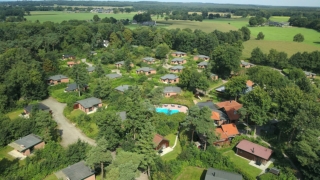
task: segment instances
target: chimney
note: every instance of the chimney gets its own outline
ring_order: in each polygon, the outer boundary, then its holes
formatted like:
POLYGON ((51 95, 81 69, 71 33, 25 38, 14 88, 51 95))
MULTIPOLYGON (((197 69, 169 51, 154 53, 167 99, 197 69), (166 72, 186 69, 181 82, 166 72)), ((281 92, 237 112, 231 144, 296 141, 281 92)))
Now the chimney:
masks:
POLYGON ((233 100, 230 100, 230 104, 232 101, 233 100))
POLYGON ((254 153, 254 147, 252 150, 252 153, 254 153))
POLYGON ((215 172, 213 172, 212 175, 215 176, 215 172))

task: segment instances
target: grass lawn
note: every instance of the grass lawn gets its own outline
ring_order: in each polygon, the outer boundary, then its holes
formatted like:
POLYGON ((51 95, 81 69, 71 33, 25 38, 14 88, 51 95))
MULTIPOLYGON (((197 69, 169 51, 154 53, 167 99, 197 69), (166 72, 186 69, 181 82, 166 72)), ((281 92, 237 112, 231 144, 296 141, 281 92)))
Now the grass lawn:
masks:
POLYGON ((0 162, 3 158, 7 158, 9 160, 13 160, 14 158, 7 153, 13 150, 13 148, 9 146, 5 146, 5 147, 0 148, 0 162))
POLYGON ((20 109, 13 111, 6 114, 11 120, 12 120, 18 117, 23 111, 23 109, 20 109))
POLYGON ((52 174, 48 176, 43 180, 58 180, 58 179, 54 174, 52 174))
MULTIPOLYGON (((163 156, 162 157, 163 160, 166 161, 172 160, 177 158, 177 157, 181 152, 181 147, 179 139, 178 139, 177 143, 174 149, 174 150, 163 156)), ((176 135, 174 134, 170 134, 164 137, 167 138, 170 142, 169 141, 170 145, 168 146, 172 147, 174 144, 176 135)))
POLYGON ((71 13, 55 11, 31 11, 31 15, 29 16, 25 16, 25 18, 29 21, 34 21, 39 20, 41 23, 46 21, 50 21, 59 23, 65 20, 67 20, 65 21, 77 19, 78 20, 92 20, 94 15, 98 15, 101 19, 107 17, 113 17, 117 19, 127 19, 132 20, 133 16, 137 13, 136 12, 128 13, 110 14, 102 13, 97 14, 95 13, 83 13, 85 12, 79 13, 71 13))
POLYGON ((236 156, 234 152, 231 150, 227 152, 222 155, 229 157, 232 162, 239 168, 241 168, 241 169, 249 174, 254 177, 258 176, 261 172, 261 170, 250 165, 249 164, 249 160, 247 160, 238 156, 236 156))
POLYGON ((204 180, 204 177, 203 179, 202 175, 205 169, 200 168, 196 167, 194 167, 188 166, 190 167, 186 167, 178 177, 176 180, 204 180))
POLYGON ((161 100, 162 105, 163 104, 175 104, 184 105, 188 107, 189 108, 194 105, 193 100, 193 94, 190 92, 183 92, 181 95, 175 96, 164 98, 161 100))

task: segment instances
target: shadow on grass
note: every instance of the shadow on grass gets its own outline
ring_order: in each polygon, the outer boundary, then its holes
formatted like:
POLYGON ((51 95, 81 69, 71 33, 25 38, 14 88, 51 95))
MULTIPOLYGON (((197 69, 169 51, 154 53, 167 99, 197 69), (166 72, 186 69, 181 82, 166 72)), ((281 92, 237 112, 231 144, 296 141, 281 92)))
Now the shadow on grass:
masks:
POLYGON ((14 166, 18 167, 19 165, 19 159, 10 160, 6 158, 4 158, 0 160, 0 174, 4 175, 6 170, 7 170, 13 167, 14 166))
POLYGON ((207 170, 204 170, 201 175, 200 180, 205 180, 205 175, 206 177, 207 170))
POLYGON ((312 43, 319 44, 320 44, 320 42, 314 42, 312 43))

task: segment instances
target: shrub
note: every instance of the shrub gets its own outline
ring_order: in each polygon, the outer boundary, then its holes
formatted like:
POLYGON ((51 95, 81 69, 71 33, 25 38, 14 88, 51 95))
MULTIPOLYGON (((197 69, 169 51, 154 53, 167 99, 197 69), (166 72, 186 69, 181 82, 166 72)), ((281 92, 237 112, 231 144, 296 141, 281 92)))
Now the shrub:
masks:
POLYGON ((300 33, 298 34, 296 34, 293 39, 293 41, 298 42, 303 42, 304 40, 304 36, 300 33))

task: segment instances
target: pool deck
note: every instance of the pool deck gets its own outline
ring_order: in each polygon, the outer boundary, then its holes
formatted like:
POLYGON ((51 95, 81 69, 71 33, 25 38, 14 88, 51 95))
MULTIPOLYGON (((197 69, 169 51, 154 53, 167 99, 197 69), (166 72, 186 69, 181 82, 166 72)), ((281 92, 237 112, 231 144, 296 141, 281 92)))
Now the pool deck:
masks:
POLYGON ((188 109, 186 106, 175 104, 165 104, 158 106, 161 108, 166 108, 170 110, 179 110, 179 112, 187 113, 188 109), (178 107, 179 106, 181 107, 178 107))

